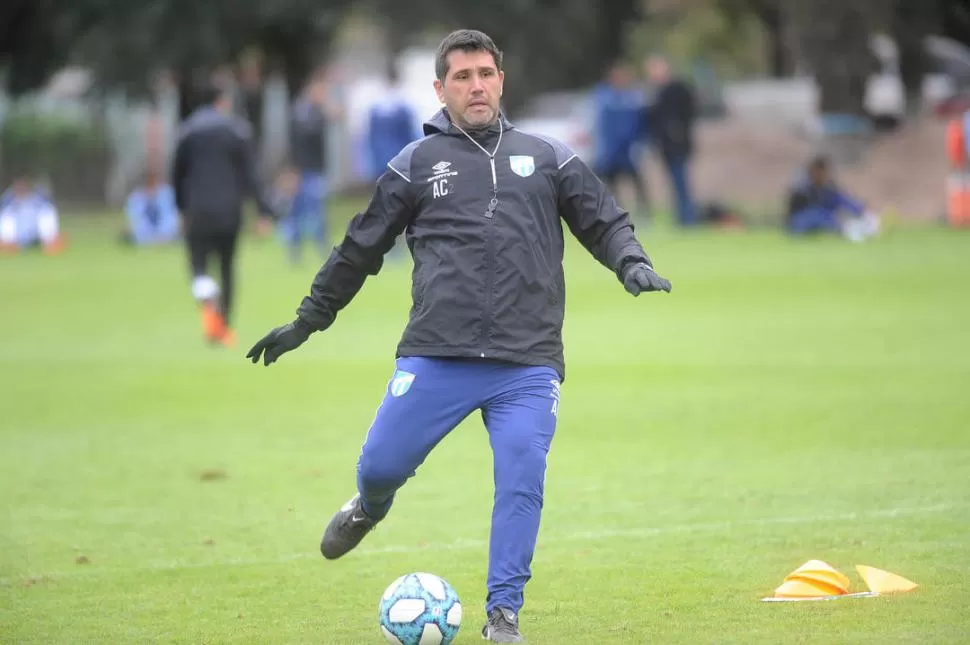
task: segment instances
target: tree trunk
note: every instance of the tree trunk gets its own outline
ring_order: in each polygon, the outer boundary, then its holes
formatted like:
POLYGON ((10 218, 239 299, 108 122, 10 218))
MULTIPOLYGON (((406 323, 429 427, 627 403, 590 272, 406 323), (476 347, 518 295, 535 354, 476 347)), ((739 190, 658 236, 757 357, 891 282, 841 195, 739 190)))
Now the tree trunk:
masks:
POLYGON ((789 0, 789 20, 802 57, 819 86, 819 112, 858 116, 865 116, 864 102, 866 82, 875 69, 875 60, 869 46, 871 15, 870 0, 815 0, 811 3, 800 0, 789 0))
POLYGON ((923 78, 930 70, 930 61, 924 48, 924 39, 927 35, 939 32, 941 25, 938 7, 925 0, 895 0, 895 8, 892 25, 892 34, 898 48, 899 56, 899 70, 905 93, 906 100, 907 116, 913 116, 920 112, 922 105, 922 92, 923 78))
POLYGON ((768 62, 770 77, 775 78, 786 78, 794 71, 791 58, 791 54, 787 39, 786 25, 784 19, 784 15, 780 6, 773 2, 761 7, 758 13, 766 33, 766 58, 768 62))
POLYGON ((877 69, 875 57, 870 48, 870 30, 879 7, 873 7, 870 0, 788 0, 788 17, 798 46, 801 59, 806 63, 818 86, 818 101, 817 108, 822 128, 821 152, 828 154, 835 162, 856 163, 862 160, 868 141, 870 126, 865 107, 866 86, 871 75, 877 69))

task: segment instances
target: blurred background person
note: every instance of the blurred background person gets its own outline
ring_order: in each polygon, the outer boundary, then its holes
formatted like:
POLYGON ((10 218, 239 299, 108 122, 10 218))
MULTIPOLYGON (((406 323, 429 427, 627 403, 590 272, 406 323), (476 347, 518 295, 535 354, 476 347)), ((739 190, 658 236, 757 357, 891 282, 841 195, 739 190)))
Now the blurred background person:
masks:
POLYGON ((645 123, 642 117, 645 105, 645 94, 635 81, 635 76, 630 66, 625 62, 617 61, 610 67, 606 80, 598 85, 593 92, 594 126, 594 142, 595 148, 593 164, 595 172, 611 189, 614 194, 622 194, 620 183, 624 178, 631 183, 635 199, 632 209, 638 215, 648 218, 650 209, 646 182, 639 160, 639 142, 643 140, 645 123))
POLYGON ((203 105, 191 114, 182 127, 176 148, 172 178, 176 204, 182 216, 192 279, 192 294, 200 306, 204 337, 212 343, 231 345, 236 341, 230 325, 234 291, 234 268, 236 248, 243 220, 243 205, 248 197, 255 198, 262 217, 274 217, 257 176, 250 129, 247 123, 232 114, 232 98, 222 87, 210 86, 203 93, 203 105), (213 254, 218 258, 221 286, 208 273, 208 260, 213 254))
POLYGON ((134 246, 144 246, 173 243, 180 239, 181 223, 173 189, 168 183, 164 182, 159 172, 154 169, 149 169, 141 185, 134 189, 127 198, 125 209, 127 227, 123 234, 123 241, 134 246))
POLYGON ((326 75, 321 71, 311 77, 292 109, 290 129, 291 142, 290 146, 292 163, 299 175, 299 184, 290 209, 280 221, 280 229, 292 263, 299 264, 302 254, 302 241, 307 235, 314 240, 321 258, 327 255, 328 236, 327 217, 329 159, 328 155, 327 134, 330 121, 342 117, 342 109, 331 94, 326 75))
POLYGON ((30 248, 41 248, 46 254, 56 254, 63 250, 64 242, 60 230, 59 216, 55 205, 46 190, 35 184, 29 175, 24 174, 15 178, 10 188, 0 198, 0 251, 11 253, 30 248))
POLYGON ((853 241, 862 241, 876 234, 880 228, 878 215, 867 210, 864 204, 841 190, 832 178, 829 160, 823 156, 817 156, 811 160, 806 169, 796 180, 788 195, 787 230, 795 236, 816 233, 831 233, 840 234, 853 241))
POLYGON ((396 68, 392 65, 388 71, 387 84, 383 95, 370 106, 366 128, 367 150, 370 160, 370 179, 375 182, 387 169, 387 164, 408 144, 421 137, 418 116, 403 94, 396 68))
POLYGON ((681 226, 692 226, 698 222, 690 182, 690 164, 694 149, 694 128, 697 112, 695 92, 687 82, 672 75, 668 61, 663 57, 654 55, 648 58, 645 65, 647 75, 653 89, 653 99, 644 116, 653 148, 659 155, 670 179, 675 205, 677 221, 681 226))

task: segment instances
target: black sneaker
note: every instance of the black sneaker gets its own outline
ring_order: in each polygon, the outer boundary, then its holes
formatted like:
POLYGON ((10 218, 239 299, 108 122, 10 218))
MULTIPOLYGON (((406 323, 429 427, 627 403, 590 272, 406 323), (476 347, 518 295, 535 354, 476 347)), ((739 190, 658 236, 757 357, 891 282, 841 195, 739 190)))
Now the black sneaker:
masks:
POLYGON ((518 643, 525 642, 518 628, 518 617, 515 612, 505 608, 495 608, 488 614, 487 621, 482 631, 482 638, 488 641, 502 643, 518 643))
POLYGON ((339 558, 357 546, 365 536, 369 532, 375 527, 378 521, 371 518, 364 512, 361 501, 358 495, 345 504, 333 517, 325 530, 320 547, 322 555, 326 558, 331 560, 339 558))

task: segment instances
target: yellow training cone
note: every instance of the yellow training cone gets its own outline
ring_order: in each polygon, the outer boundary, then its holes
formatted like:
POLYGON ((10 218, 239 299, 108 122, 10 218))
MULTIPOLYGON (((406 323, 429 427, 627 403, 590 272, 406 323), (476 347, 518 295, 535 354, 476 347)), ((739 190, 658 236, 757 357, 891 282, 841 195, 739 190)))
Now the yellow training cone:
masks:
POLYGON ((838 593, 848 593, 848 590, 850 582, 848 577, 830 565, 823 561, 817 560, 810 560, 790 574, 784 579, 787 581, 792 580, 811 581, 825 585, 836 589, 838 593))
POLYGON ((845 594, 845 592, 837 587, 821 582, 813 580, 809 580, 791 579, 784 582, 775 591, 775 598, 818 598, 836 596, 845 594))
POLYGON ((856 565, 857 571, 871 591, 879 594, 898 593, 908 592, 918 587, 917 584, 896 574, 875 568, 863 565, 856 565))

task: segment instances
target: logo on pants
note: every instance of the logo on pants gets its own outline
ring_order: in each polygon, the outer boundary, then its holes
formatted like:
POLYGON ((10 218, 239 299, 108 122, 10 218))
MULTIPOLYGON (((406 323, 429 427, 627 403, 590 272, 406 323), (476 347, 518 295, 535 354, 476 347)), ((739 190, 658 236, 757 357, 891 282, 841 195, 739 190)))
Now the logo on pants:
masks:
POLYGON ((397 370, 392 379, 390 385, 390 392, 394 397, 398 397, 402 396, 408 392, 415 378, 415 374, 401 370, 397 370))
POLYGON ((558 411, 560 400, 560 382, 557 380, 551 380, 550 382, 553 387, 552 391, 550 394, 550 396, 553 400, 551 412, 554 416, 558 417, 558 411))

